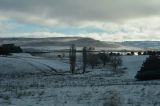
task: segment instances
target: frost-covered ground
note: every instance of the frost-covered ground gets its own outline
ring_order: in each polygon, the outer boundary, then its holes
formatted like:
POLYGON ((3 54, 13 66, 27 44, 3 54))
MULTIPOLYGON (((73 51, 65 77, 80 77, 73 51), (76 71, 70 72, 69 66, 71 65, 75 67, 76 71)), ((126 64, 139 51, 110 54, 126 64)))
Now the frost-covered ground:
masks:
POLYGON ((143 62, 147 56, 122 56, 123 61, 123 65, 120 69, 119 73, 115 75, 112 71, 112 68, 108 66, 101 68, 97 67, 94 69, 87 68, 87 73, 83 74, 79 74, 71 75, 69 72, 69 65, 66 60, 55 58, 56 59, 50 58, 38 57, 32 56, 28 54, 14 54, 14 56, 0 57, 0 106, 160 106, 160 80, 148 81, 136 81, 135 77, 136 73, 140 68, 143 62), (24 74, 17 75, 22 72, 24 74))
POLYGON ((11 74, 18 73, 16 74, 27 73, 25 74, 29 73, 31 74, 47 72, 53 73, 56 73, 56 71, 65 71, 69 70, 69 65, 61 62, 58 60, 48 59, 40 57, 35 57, 28 54, 13 54, 13 56, 1 56, 0 59, 0 72, 1 76, 3 74, 11 74))

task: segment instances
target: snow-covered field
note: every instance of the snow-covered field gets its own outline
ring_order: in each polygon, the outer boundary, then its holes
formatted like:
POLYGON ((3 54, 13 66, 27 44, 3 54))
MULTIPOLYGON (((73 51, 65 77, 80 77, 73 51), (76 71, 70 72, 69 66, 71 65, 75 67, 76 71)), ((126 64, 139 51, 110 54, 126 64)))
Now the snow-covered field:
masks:
POLYGON ((5 57, 7 56, 0 57, 0 72, 1 76, 3 74, 12 74, 17 73, 15 74, 27 73, 34 74, 44 72, 49 72, 56 73, 58 71, 68 71, 69 69, 69 65, 61 62, 57 60, 46 59, 41 57, 34 57, 28 54, 13 54, 13 56, 9 56, 5 57))
POLYGON ((140 68, 143 62, 147 56, 122 56, 123 62, 123 66, 119 68, 123 70, 115 76, 112 71, 111 67, 107 66, 104 68, 98 69, 100 68, 93 69, 87 68, 87 73, 83 74, 79 74, 71 75, 69 72, 69 64, 65 60, 56 58, 57 59, 32 56, 28 54, 13 54, 15 55, 5 57, 3 56, 0 57, 0 106, 160 106, 160 80, 148 81, 136 81, 135 77, 136 73, 140 68), (23 72, 23 75, 19 74, 23 72))

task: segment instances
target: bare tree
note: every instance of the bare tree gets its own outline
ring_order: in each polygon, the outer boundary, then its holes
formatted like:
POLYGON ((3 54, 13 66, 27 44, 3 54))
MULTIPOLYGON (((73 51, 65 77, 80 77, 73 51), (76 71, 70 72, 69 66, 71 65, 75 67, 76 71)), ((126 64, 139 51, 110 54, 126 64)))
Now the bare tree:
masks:
POLYGON ((70 66, 71 73, 74 74, 75 72, 76 58, 76 49, 75 45, 72 45, 69 52, 70 66))
POLYGON ((122 64, 122 60, 120 56, 112 56, 110 61, 112 68, 113 66, 113 70, 116 74, 117 72, 118 65, 119 66, 123 65, 122 64))
POLYGON ((103 53, 99 53, 99 57, 102 62, 103 62, 103 66, 106 66, 106 62, 107 64, 110 60, 109 54, 108 56, 105 52, 101 52, 103 53))

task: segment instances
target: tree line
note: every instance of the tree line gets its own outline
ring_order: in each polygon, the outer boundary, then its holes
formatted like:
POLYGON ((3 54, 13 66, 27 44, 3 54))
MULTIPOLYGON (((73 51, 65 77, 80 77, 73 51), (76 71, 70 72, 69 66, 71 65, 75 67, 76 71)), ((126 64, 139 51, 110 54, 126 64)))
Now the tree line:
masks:
MULTIPOLYGON (((115 55, 106 53, 105 51, 101 52, 100 52, 97 54, 89 52, 88 52, 86 47, 83 47, 82 52, 82 73, 84 74, 86 71, 87 66, 89 66, 93 69, 97 66, 101 64, 102 64, 104 68, 108 63, 111 67, 112 67, 114 72, 116 73, 117 72, 117 68, 122 65, 122 60, 120 55, 115 55)), ((76 70, 75 66, 76 68, 76 49, 75 45, 72 45, 69 51, 69 56, 70 66, 70 70, 72 74, 76 73, 75 70, 76 72, 75 68, 76 70)))

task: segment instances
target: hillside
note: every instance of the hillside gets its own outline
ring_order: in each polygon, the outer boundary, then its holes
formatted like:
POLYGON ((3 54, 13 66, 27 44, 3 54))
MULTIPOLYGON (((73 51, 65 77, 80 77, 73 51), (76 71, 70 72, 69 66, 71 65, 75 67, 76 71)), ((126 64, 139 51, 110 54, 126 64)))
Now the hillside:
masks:
POLYGON ((96 40, 89 38, 73 37, 56 37, 54 38, 0 38, 0 44, 11 43, 13 43, 20 46, 36 46, 34 47, 39 46, 70 46, 71 44, 75 44, 75 45, 80 47, 85 46, 103 47, 106 47, 115 48, 119 47, 119 45, 113 44, 108 43, 96 40))
POLYGON ((128 46, 137 47, 145 49, 160 49, 160 41, 128 41, 120 43, 121 45, 128 46))

